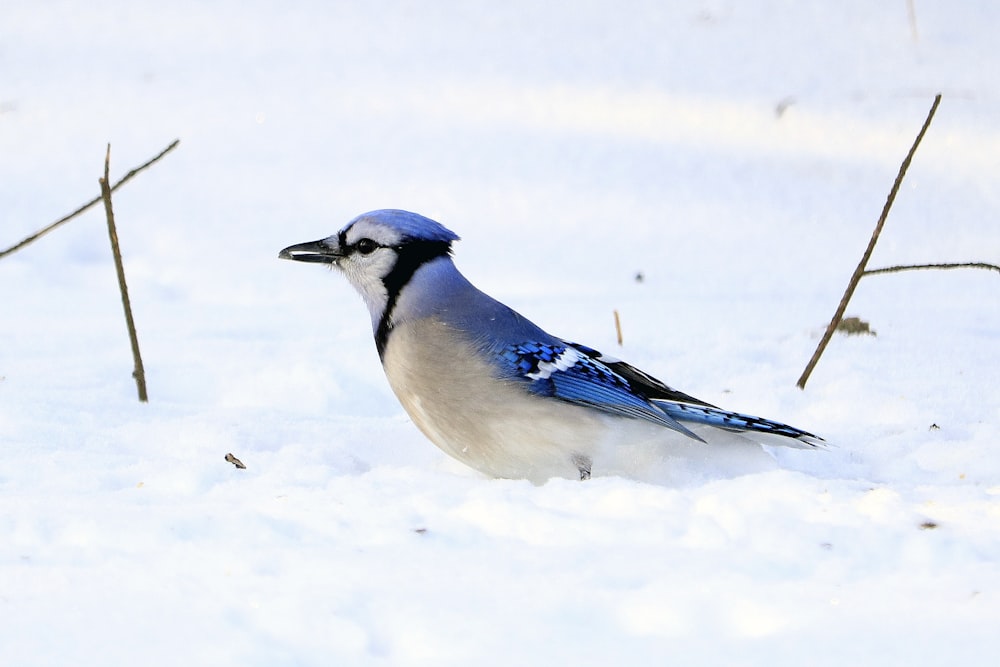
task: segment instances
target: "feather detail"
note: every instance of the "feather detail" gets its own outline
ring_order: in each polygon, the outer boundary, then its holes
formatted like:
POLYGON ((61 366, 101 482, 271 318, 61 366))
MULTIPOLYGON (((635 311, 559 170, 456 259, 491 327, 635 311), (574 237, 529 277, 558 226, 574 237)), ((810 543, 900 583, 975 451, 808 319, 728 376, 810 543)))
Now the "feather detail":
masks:
POLYGON ((725 410, 673 389, 657 379, 628 364, 588 347, 564 341, 556 343, 529 342, 508 346, 500 352, 499 359, 517 377, 531 382, 527 388, 534 393, 598 409, 608 413, 651 421, 701 441, 705 441, 683 424, 703 424, 737 432, 751 432, 782 437, 779 443, 805 448, 822 446, 824 440, 813 434, 782 423, 750 415, 725 410))
POLYGON ((527 382, 529 392, 589 407, 620 416, 643 419, 677 431, 695 440, 704 441, 640 393, 635 392, 627 380, 590 354, 589 350, 561 341, 557 343, 525 342, 502 348, 498 358, 512 376, 527 382))

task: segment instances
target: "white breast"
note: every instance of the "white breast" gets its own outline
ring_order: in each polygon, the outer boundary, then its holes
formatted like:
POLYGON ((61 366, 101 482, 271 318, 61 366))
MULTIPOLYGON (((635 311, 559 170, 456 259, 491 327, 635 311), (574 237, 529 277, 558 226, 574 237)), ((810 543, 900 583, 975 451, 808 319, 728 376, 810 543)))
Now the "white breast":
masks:
POLYGON ((495 379, 495 371, 475 354, 472 347, 446 325, 434 319, 427 318, 404 324, 393 331, 383 361, 390 384, 403 406, 423 433, 445 452, 468 465, 491 476, 529 479, 540 481, 556 476, 575 478, 580 475, 575 461, 581 457, 592 458, 608 430, 605 420, 591 410, 530 394, 520 385, 495 379))
POLYGON ((774 467, 774 461, 760 446, 738 435, 707 427, 697 431, 710 442, 700 442, 650 422, 605 414, 593 409, 530 394, 519 383, 495 379, 495 370, 476 355, 470 344, 444 323, 428 318, 407 322, 392 332, 383 361, 386 375, 400 402, 421 431, 447 454, 492 477, 525 478, 539 483, 553 477, 578 479, 581 458, 592 461, 594 475, 619 474, 638 479, 670 483, 694 479, 708 472, 709 476, 746 474, 774 467))

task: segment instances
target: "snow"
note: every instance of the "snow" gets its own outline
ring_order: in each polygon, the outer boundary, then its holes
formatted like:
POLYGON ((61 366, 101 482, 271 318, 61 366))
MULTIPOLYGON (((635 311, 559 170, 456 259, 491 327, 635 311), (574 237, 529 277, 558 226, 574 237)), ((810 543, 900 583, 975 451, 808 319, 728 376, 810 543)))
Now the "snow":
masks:
POLYGON ((92 210, 0 263, 0 665, 548 664, 993 665, 1000 648, 1000 343, 997 274, 970 269, 864 278, 848 312, 869 321, 877 336, 835 337, 803 392, 794 386, 860 257, 899 165, 938 91, 944 100, 902 187, 871 264, 1000 260, 1000 98, 995 36, 1000 6, 993 2, 792 3, 771 1, 360 3, 44 3, 10 0, 0 23, 0 248, 11 245, 96 195, 108 141, 114 180, 180 137, 179 148, 115 193, 115 209, 151 400, 139 405, 102 211, 92 210), (328 235, 361 211, 404 207, 434 217, 461 235, 456 262, 471 280, 547 329, 613 354, 702 399, 818 432, 834 445, 826 452, 775 450, 776 469, 744 473, 719 460, 660 485, 613 477, 544 483, 486 479, 441 454, 414 429, 385 384, 362 302, 338 275, 276 259, 279 248, 328 235), (616 345, 612 311, 620 312, 625 345, 616 345), (248 466, 240 471, 223 459, 230 451, 248 466))

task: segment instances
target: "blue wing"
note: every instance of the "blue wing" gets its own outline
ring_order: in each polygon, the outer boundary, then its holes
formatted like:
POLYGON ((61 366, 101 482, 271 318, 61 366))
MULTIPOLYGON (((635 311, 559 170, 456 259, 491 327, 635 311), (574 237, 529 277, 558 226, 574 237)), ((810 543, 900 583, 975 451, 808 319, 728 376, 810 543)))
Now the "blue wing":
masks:
POLYGON ((513 376, 527 381, 529 390, 534 393, 594 408, 612 414, 644 419, 672 429, 698 440, 703 440, 681 424, 673 417, 648 400, 643 394, 635 391, 628 380, 599 360, 599 352, 559 340, 558 343, 526 342, 508 346, 499 352, 499 359, 513 376))
POLYGON ((677 431, 700 441, 699 437, 680 422, 703 424, 734 431, 752 431, 783 436, 802 446, 816 446, 824 441, 818 436, 775 421, 724 410, 671 388, 662 382, 624 362, 604 355, 590 348, 556 339, 554 343, 530 341, 508 346, 499 351, 499 359, 511 375, 528 382, 528 389, 537 394, 591 407, 612 414, 644 419, 677 431))

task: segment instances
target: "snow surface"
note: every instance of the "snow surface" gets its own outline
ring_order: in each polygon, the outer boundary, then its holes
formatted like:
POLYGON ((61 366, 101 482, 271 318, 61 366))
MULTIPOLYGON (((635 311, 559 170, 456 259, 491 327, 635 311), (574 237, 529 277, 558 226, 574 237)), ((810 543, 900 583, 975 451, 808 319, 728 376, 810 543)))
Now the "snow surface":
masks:
POLYGON ((115 194, 115 208, 151 398, 139 405, 103 215, 98 208, 0 262, 0 665, 484 665, 541 664, 994 665, 1000 652, 1000 282, 988 271, 918 272, 864 279, 848 311, 870 322, 878 336, 835 337, 804 392, 794 385, 861 254, 892 180, 937 91, 945 97, 900 193, 871 264, 1000 260, 1000 59, 995 48, 1000 2, 736 2, 257 2, 85 3, 6 0, 0 21, 0 248, 9 246, 96 195, 106 142, 111 141, 113 180, 180 137, 178 149, 115 194), (280 247, 329 235, 357 213, 381 207, 409 208, 437 219, 462 234, 456 261, 471 280, 550 330, 618 356, 705 400, 812 429, 836 445, 827 452, 776 451, 780 469, 744 474, 711 464, 662 486, 611 477, 543 484, 487 479, 445 458, 411 426, 382 377, 362 303, 342 278, 275 258, 280 247), (621 313, 625 346, 617 348, 611 317, 621 313), (231 451, 248 466, 241 471, 222 459, 231 451))

